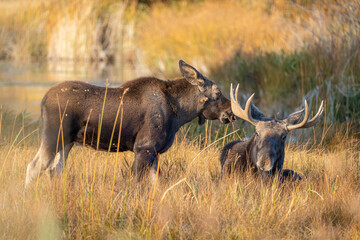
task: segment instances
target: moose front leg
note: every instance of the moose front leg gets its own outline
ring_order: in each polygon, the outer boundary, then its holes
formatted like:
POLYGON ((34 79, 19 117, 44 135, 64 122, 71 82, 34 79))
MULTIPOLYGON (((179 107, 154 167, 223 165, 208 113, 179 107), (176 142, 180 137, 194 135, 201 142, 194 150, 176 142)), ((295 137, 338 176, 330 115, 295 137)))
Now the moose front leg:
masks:
POLYGON ((141 149, 137 149, 133 152, 135 152, 135 158, 134 163, 132 169, 139 182, 149 171, 150 178, 152 182, 153 181, 154 182, 158 165, 158 156, 154 149, 148 148, 145 148, 141 149))

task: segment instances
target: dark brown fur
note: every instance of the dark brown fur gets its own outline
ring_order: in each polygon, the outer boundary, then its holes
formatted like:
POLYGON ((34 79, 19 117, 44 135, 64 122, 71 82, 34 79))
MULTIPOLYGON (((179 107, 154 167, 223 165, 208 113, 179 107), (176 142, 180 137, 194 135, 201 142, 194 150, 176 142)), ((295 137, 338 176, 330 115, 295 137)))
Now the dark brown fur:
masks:
POLYGON ((278 171, 281 180, 287 179, 296 180, 301 180, 300 176, 292 170, 283 169, 285 154, 285 141, 289 131, 301 128, 308 128, 313 126, 318 123, 324 110, 323 100, 316 115, 310 121, 307 100, 304 101, 304 109, 290 114, 286 119, 282 120, 267 118, 252 104, 253 93, 246 102, 244 110, 241 106, 237 97, 239 88, 239 84, 234 92, 231 84, 230 95, 232 112, 238 117, 250 123, 256 127, 256 132, 249 140, 243 141, 235 141, 228 144, 222 149, 220 159, 223 174, 228 175, 235 173, 242 173, 250 168, 255 174, 259 172, 268 174, 272 177, 278 171), (305 113, 303 120, 299 123, 300 117, 305 113))
POLYGON ((218 119, 225 124, 233 119, 229 100, 224 97, 215 83, 207 79, 194 68, 180 60, 180 67, 183 77, 172 81, 164 81, 153 77, 143 78, 127 82, 116 88, 108 88, 103 115, 102 110, 106 88, 77 81, 70 81, 58 84, 50 89, 45 95, 41 103, 42 117, 42 139, 40 149, 33 161, 29 164, 26 183, 29 183, 35 177, 48 168, 62 169, 54 166, 54 157, 58 154, 57 158, 61 159, 61 152, 64 145, 66 157, 74 143, 84 144, 100 150, 109 150, 113 152, 117 151, 120 122, 122 123, 119 151, 125 151, 129 150, 135 152, 135 159, 133 167, 135 173, 140 179, 146 170, 150 168, 156 172, 158 154, 164 153, 172 145, 175 134, 181 126, 197 117, 201 125, 206 119, 213 120, 218 119), (59 108, 64 117, 62 124, 63 136, 58 141, 60 122, 59 108), (123 95, 123 119, 119 113, 117 122, 115 122, 120 102, 123 95), (101 116, 102 120, 100 140, 98 143, 99 127, 101 116), (111 141, 114 125, 115 130, 111 141))
POLYGON ((244 141, 240 140, 231 142, 224 147, 221 152, 220 161, 222 168, 222 173, 228 176, 232 174, 240 174, 245 171, 250 170, 255 173, 265 172, 270 175, 273 175, 278 172, 282 181, 287 178, 294 180, 301 180, 301 177, 296 173, 291 170, 283 169, 283 165, 285 156, 285 140, 288 133, 286 129, 286 124, 293 124, 297 122, 301 116, 302 112, 299 113, 284 120, 267 119, 266 121, 260 122, 256 128, 256 133, 249 139, 244 141))

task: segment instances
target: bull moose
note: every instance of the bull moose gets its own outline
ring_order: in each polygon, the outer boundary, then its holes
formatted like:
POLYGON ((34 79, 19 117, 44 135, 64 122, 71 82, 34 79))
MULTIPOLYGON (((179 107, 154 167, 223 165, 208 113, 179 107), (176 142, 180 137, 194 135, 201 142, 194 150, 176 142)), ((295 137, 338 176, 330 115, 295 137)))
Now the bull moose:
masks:
POLYGON ((301 180, 301 176, 289 169, 283 170, 283 166, 285 154, 285 141, 289 131, 301 128, 308 128, 313 126, 319 121, 323 111, 323 100, 316 115, 308 122, 309 115, 307 101, 304 102, 304 109, 291 114, 286 118, 281 120, 265 117, 262 113, 255 115, 250 113, 252 106, 251 104, 254 94, 252 94, 245 104, 245 110, 240 105, 237 96, 238 95, 239 85, 237 87, 234 95, 233 89, 231 84, 230 94, 232 111, 234 115, 248 122, 256 127, 256 132, 249 140, 243 141, 234 141, 229 143, 222 149, 220 159, 223 174, 229 175, 233 173, 239 173, 243 172, 247 169, 251 169, 255 172, 265 172, 273 176, 277 171, 281 179, 301 180), (301 116, 305 112, 303 120, 299 123, 301 116))
POLYGON ((161 80, 154 77, 141 78, 127 82, 116 88, 109 88, 91 85, 80 81, 66 81, 51 88, 44 96, 41 103, 41 142, 40 147, 34 159, 27 165, 26 186, 45 171, 49 171, 51 178, 55 173, 59 174, 74 143, 84 144, 99 150, 104 150, 113 152, 130 150, 136 154, 133 166, 133 170, 139 181, 149 169, 153 175, 157 171, 158 155, 167 151, 174 141, 175 134, 182 125, 198 117, 200 125, 207 119, 212 120, 218 119, 223 123, 228 123, 234 119, 231 109, 230 101, 223 95, 219 88, 213 81, 209 80, 193 67, 180 60, 179 67, 183 77, 170 81, 161 80), (122 111, 119 111, 120 105, 122 102, 122 111))

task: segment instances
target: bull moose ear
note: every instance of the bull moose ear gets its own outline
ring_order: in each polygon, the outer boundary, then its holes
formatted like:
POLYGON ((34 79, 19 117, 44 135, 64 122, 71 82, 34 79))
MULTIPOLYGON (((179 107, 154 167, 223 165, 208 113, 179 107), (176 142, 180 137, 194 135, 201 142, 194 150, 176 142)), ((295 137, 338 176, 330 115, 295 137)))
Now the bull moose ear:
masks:
POLYGON ((262 121, 260 120, 265 120, 266 118, 264 114, 251 102, 251 114, 253 119, 259 120, 262 121))
POLYGON ((304 109, 300 110, 289 115, 287 118, 283 120, 286 124, 290 125, 297 124, 300 120, 301 116, 303 115, 304 109))
POLYGON ((186 63, 182 60, 179 61, 179 66, 182 76, 193 85, 203 86, 204 84, 203 76, 202 76, 200 72, 198 72, 195 68, 190 65, 186 63))

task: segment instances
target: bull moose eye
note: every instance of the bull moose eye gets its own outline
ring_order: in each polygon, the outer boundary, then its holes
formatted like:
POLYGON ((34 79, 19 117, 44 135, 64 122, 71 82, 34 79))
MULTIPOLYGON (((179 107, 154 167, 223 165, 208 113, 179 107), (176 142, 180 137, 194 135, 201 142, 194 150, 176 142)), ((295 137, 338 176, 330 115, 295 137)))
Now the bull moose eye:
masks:
POLYGON ((286 135, 282 135, 281 138, 282 141, 286 141, 285 140, 287 136, 286 135))

